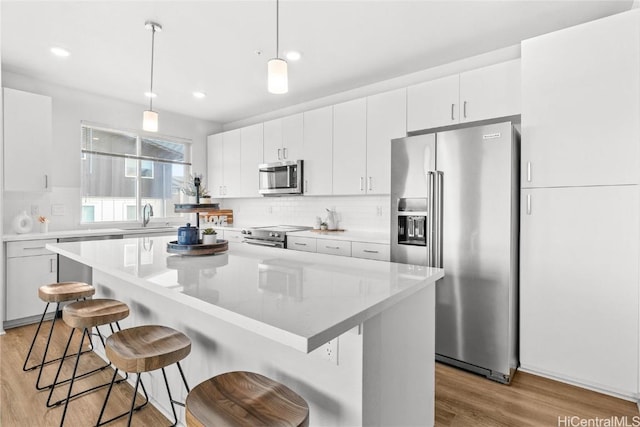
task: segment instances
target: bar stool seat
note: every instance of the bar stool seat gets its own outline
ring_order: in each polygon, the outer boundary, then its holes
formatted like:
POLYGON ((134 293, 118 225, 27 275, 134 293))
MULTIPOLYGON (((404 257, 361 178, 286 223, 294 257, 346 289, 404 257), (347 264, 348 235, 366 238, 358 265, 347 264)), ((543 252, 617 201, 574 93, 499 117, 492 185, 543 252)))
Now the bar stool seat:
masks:
POLYGON ((131 425, 133 412, 142 406, 134 407, 141 373, 161 369, 174 417, 174 427, 178 421, 174 404, 185 406, 181 403, 173 399, 165 371, 165 367, 176 363, 187 392, 189 392, 189 387, 179 362, 187 357, 191 350, 191 340, 184 334, 169 327, 157 325, 144 325, 123 330, 111 335, 106 342, 105 350, 107 357, 116 368, 111 385, 104 400, 103 406, 96 425, 101 426, 128 414, 128 425, 131 425), (121 414, 106 421, 102 421, 102 417, 106 408, 115 378, 118 370, 138 374, 129 413, 121 414))
POLYGON ((209 379, 196 386, 188 395, 186 401, 186 422, 188 427, 206 427, 210 426, 223 427, 258 426, 299 426, 306 427, 309 423, 309 410, 307 402, 300 396, 284 385, 257 373, 238 371, 221 374, 209 379))
POLYGON ((111 329, 114 334, 113 323, 119 328, 118 322, 126 318, 129 314, 129 307, 123 302, 112 299, 92 299, 71 303, 63 308, 63 321, 72 328, 63 358, 65 357, 76 329, 82 330, 82 335, 72 375, 68 380, 58 381, 64 360, 60 362, 47 402, 48 407, 56 406, 65 403, 60 425, 63 425, 70 400, 75 397, 108 385, 112 384, 108 382, 73 394, 72 392, 75 380, 95 372, 105 369, 111 365, 109 363, 78 376, 77 373, 81 352, 85 336, 90 337, 89 331, 95 327, 101 341, 104 341, 98 327, 102 325, 111 325, 111 329), (54 387, 65 382, 70 382, 66 398, 53 403, 51 403, 54 387))
POLYGON ((89 297, 95 295, 95 288, 87 283, 69 281, 71 282, 62 282, 41 286, 38 291, 38 296, 42 301, 50 303, 71 301, 89 297))
MULTIPOLYGON (((38 290, 38 296, 46 305, 34 335, 29 349, 24 361, 23 368, 24 372, 40 368, 36 383, 36 390, 42 390, 52 385, 41 386, 40 382, 42 375, 43 367, 48 364, 61 360, 61 358, 47 359, 50 344, 60 309, 60 303, 79 300, 89 298, 95 294, 95 288, 89 284, 81 282, 70 281, 68 282, 60 282, 41 286, 38 290), (39 362, 31 366, 27 366, 35 346, 36 341, 48 310, 50 303, 55 303, 56 307, 42 358, 39 362)), ((85 352, 93 350, 91 349, 85 351, 85 352)), ((66 357, 74 356, 72 354, 66 357)))

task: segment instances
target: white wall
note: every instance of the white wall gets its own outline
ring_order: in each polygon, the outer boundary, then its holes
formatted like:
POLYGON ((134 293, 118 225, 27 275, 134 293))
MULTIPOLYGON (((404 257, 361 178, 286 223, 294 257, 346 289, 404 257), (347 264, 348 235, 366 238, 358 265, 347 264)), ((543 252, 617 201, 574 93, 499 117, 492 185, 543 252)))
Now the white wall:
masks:
MULTIPOLYGON (((49 227, 50 231, 76 228, 80 223, 80 125, 82 121, 105 125, 117 129, 141 129, 142 113, 146 106, 129 103, 57 85, 6 71, 3 74, 2 86, 50 96, 53 100, 53 152, 52 191, 48 193, 26 193, 4 192, 3 222, 6 233, 12 233, 11 221, 22 209, 30 213, 32 206, 36 206, 40 214, 50 217, 51 221, 49 227), (51 217, 51 204, 60 204, 65 206, 65 215, 51 217)), ((221 131, 221 125, 216 123, 168 112, 159 111, 159 134, 190 139, 192 143, 192 154, 193 172, 206 172, 206 136, 221 131)))

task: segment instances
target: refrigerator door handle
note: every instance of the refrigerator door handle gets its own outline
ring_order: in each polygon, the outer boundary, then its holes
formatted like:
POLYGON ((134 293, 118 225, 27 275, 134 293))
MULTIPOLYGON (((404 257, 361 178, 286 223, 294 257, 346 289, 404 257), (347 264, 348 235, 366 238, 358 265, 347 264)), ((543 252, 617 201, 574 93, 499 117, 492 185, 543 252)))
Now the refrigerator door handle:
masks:
POLYGON ((435 171, 427 171, 427 200, 428 204, 427 211, 427 228, 426 233, 427 261, 427 266, 435 266, 435 260, 433 244, 434 243, 433 234, 433 228, 434 222, 433 218, 434 206, 435 182, 435 171))
POLYGON ((442 203, 443 199, 443 183, 444 177, 442 171, 437 171, 435 175, 435 191, 436 195, 435 200, 435 216, 434 214, 435 223, 434 227, 435 231, 435 262, 434 266, 441 268, 443 267, 443 253, 442 249, 443 239, 443 207, 442 203))

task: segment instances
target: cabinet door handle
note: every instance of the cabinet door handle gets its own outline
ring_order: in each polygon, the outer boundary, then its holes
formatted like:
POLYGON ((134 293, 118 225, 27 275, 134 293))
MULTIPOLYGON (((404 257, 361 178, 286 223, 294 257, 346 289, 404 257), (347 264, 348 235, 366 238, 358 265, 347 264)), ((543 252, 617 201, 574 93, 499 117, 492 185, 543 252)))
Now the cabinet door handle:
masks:
POLYGON ((287 157, 287 149, 285 146, 282 150, 283 154, 283 159, 285 159, 286 161, 287 157))
POLYGON ((307 246, 307 244, 305 243, 294 242, 295 245, 302 246, 307 246))
POLYGON ((531 161, 527 162, 527 181, 530 182, 531 182, 531 161))
POLYGON ((529 194, 527 194, 527 204, 526 209, 527 215, 531 215, 531 195, 529 194))
POLYGON ((45 249, 45 246, 38 246, 36 247, 28 247, 22 248, 25 250, 34 250, 45 249))
POLYGON ((281 151, 282 151, 281 149, 277 149, 277 151, 278 155, 277 153, 278 160, 279 160, 283 159, 281 157, 281 151))
POLYGON ((50 259, 50 273, 53 273, 54 271, 54 259, 50 259))
POLYGON ((304 182, 304 192, 306 193, 308 190, 308 182, 306 179, 304 182))
POLYGON ((467 101, 464 101, 463 106, 463 117, 466 118, 467 118, 467 101))
POLYGON ((368 253, 375 253, 375 254, 379 253, 379 251, 371 250, 364 249, 363 252, 368 253))
POLYGON ((370 175, 368 178, 368 190, 370 191, 374 190, 372 188, 372 178, 370 175))
POLYGON ((455 120, 454 113, 455 104, 452 103, 451 106, 451 119, 452 121, 455 120))
POLYGON ((44 175, 45 181, 45 183, 44 188, 47 189, 48 189, 48 175, 46 174, 44 175))
POLYGON ((363 185, 364 178, 362 177, 360 177, 360 191, 363 191, 364 190, 363 185))
POLYGON ((326 246, 325 244, 325 248, 330 249, 332 249, 337 250, 341 248, 338 246, 326 246))
POLYGON ((219 186, 219 194, 222 195, 222 186, 219 186))

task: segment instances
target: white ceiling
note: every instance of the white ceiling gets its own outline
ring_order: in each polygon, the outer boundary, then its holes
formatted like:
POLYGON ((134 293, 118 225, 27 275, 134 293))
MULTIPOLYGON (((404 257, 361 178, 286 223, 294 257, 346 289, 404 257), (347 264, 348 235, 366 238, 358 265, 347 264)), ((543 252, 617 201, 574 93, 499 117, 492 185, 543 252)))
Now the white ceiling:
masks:
POLYGON ((4 0, 0 3, 2 66, 4 70, 143 105, 149 101, 143 96, 149 87, 151 33, 143 27, 149 18, 163 25, 163 31, 156 34, 155 91, 154 109, 174 112, 222 123, 238 120, 518 43, 523 39, 630 9, 634 1, 516 1, 512 0, 492 1, 329 1, 281 0, 280 5, 280 51, 299 50, 304 55, 300 61, 289 64, 289 94, 273 95, 266 92, 266 61, 275 55, 275 0, 247 1, 232 0, 186 1, 19 1, 4 0), (52 56, 48 51, 53 44, 67 48, 72 56, 63 59, 52 56), (195 99, 191 94, 196 90, 208 93, 206 99, 195 99))

